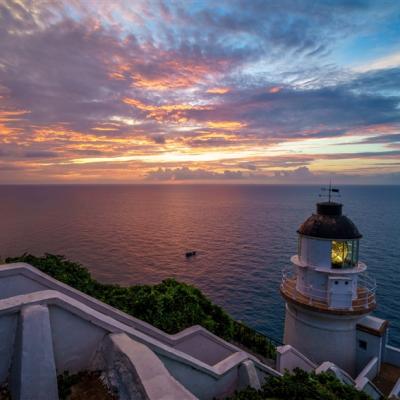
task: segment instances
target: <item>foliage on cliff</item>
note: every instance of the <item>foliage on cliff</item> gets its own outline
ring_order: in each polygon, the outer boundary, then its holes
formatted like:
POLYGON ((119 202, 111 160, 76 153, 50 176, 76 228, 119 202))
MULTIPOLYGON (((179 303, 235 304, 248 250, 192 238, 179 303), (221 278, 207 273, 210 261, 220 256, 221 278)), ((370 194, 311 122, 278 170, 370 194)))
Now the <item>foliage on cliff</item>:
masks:
POLYGON ((173 279, 167 279, 156 285, 140 285, 125 287, 119 285, 103 284, 92 278, 88 270, 77 263, 69 261, 62 256, 47 254, 43 257, 37 257, 29 254, 25 254, 19 257, 6 259, 6 263, 17 262, 25 262, 30 264, 56 279, 135 317, 145 321, 170 334, 176 333, 192 325, 201 325, 215 334, 226 339, 240 343, 252 350, 266 357, 271 358, 275 357, 275 347, 265 338, 258 334, 251 335, 251 328, 245 327, 246 335, 243 334, 243 325, 235 321, 220 307, 214 304, 198 289, 191 285, 179 282, 173 279))
POLYGON ((248 388, 235 393, 235 395, 227 400, 286 400, 288 399, 295 400, 372 400, 371 397, 349 385, 343 384, 332 373, 322 373, 317 375, 314 373, 308 373, 299 369, 295 369, 293 373, 285 373, 283 377, 268 377, 259 391, 252 388, 248 388))

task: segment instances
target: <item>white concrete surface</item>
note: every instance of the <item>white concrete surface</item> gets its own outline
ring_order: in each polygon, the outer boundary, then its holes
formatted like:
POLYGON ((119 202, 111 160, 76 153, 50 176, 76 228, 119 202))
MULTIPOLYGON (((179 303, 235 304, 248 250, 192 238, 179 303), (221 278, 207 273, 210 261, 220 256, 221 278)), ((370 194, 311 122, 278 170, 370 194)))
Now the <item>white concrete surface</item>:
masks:
POLYGON ((364 392, 370 396, 373 400, 379 400, 382 398, 382 394, 380 391, 367 377, 362 377, 364 378, 359 379, 356 384, 356 389, 364 392))
MULTIPOLYGON (((191 399, 210 400, 215 397, 222 398, 247 385, 257 388, 267 375, 281 376, 279 372, 261 362, 255 357, 224 341, 203 328, 194 326, 174 335, 168 335, 141 321, 127 315, 51 278, 32 267, 25 264, 0 266, 0 287, 4 288, 4 293, 0 292, 0 384, 10 378, 9 373, 11 364, 11 382, 30 381, 21 377, 22 365, 30 365, 22 350, 24 343, 30 348, 38 343, 48 343, 31 353, 32 357, 44 360, 45 369, 55 382, 54 375, 67 370, 72 373, 84 370, 98 370, 100 363, 107 381, 120 389, 121 399, 138 400, 147 399, 154 400, 191 399), (22 321, 40 321, 26 324, 24 329, 33 329, 36 323, 41 326, 28 336, 30 341, 23 342, 23 323, 18 324, 18 318, 22 321), (15 293, 11 290, 15 283, 15 293), (9 297, 1 298, 6 293, 9 297)), ((296 318, 291 321, 303 336, 309 334, 308 329, 317 327, 320 333, 314 337, 313 346, 318 350, 321 346, 331 354, 342 350, 329 334, 333 327, 328 323, 315 320, 311 317, 295 310, 296 318)), ((308 360, 298 349, 283 345, 277 354, 280 371, 298 366, 308 370, 315 367, 314 360, 308 360)), ((386 358, 396 361, 400 356, 400 350, 386 346, 386 358)), ((348 338, 347 332, 350 327, 342 326, 343 335, 348 338)), ((30 400, 43 400, 51 397, 39 397, 35 395, 30 400)), ((364 386, 371 389, 370 384, 366 381, 364 386)), ((22 388, 23 384, 17 384, 17 388, 22 388)), ((54 386, 48 393, 54 393, 54 386)), ((347 321, 351 326, 355 321, 347 321)))
POLYGON ((314 363, 319 364, 327 360, 332 362, 349 373, 350 375, 354 376, 356 372, 356 326, 359 316, 326 314, 315 312, 287 302, 286 307, 284 337, 284 343, 291 345, 309 358, 314 363))
POLYGON ((214 335, 210 332, 202 327, 197 325, 190 327, 174 335, 167 334, 147 323, 131 316, 83 293, 54 279, 28 264, 24 263, 13 263, 9 264, 0 265, 0 299, 21 294, 26 294, 50 289, 59 291, 87 305, 93 309, 113 317, 115 319, 159 341, 168 346, 173 347, 201 361, 210 365, 214 365, 230 355, 240 350, 235 346, 214 335), (202 351, 198 350, 202 347, 202 351))
POLYGON ((353 385, 355 384, 355 380, 345 371, 333 363, 329 361, 325 361, 315 369, 315 374, 319 374, 323 372, 329 372, 334 374, 341 382, 346 384, 353 385))
POLYGON ((194 400, 197 398, 193 395, 171 376, 158 357, 146 346, 134 341, 125 334, 121 333, 106 336, 99 351, 100 355, 98 359, 95 363, 96 367, 104 371, 105 375, 111 386, 118 387, 119 400, 128 400, 134 398, 139 400, 143 399, 162 400, 194 400))
MULTIPOLYGON (((24 264, 0 267, 0 284, 4 278, 8 287, 7 295, 12 295, 10 288, 15 283, 17 295, 0 300, 0 337, 7 337, 3 347, 0 343, 0 383, 6 380, 9 369, 16 328, 18 315, 23 307, 30 306, 48 307, 54 353, 53 361, 59 374, 66 370, 71 373, 95 368, 94 362, 99 346, 107 335, 122 332, 139 344, 144 345, 158 357, 172 378, 198 398, 206 400, 231 394, 237 389, 243 380, 243 363, 251 360, 254 366, 252 374, 263 380, 266 375, 280 375, 277 371, 262 363, 255 357, 226 342, 200 327, 192 327, 176 335, 167 335, 148 324, 144 323, 54 280, 32 267, 24 264), (58 290, 42 290, 50 287, 58 290)), ((249 382, 257 385, 254 376, 249 378, 249 382)))
POLYGON ((18 341, 19 345, 15 350, 12 369, 11 384, 11 390, 13 399, 18 400, 54 400, 58 399, 57 376, 54 358, 51 327, 50 322, 48 308, 42 305, 26 305, 21 309, 18 333, 18 341))
POLYGON ((0 319, 0 384, 6 381, 8 376, 11 365, 13 354, 14 348, 14 344, 16 337, 17 326, 19 314, 17 312, 2 316, 0 319))
POLYGON ((89 319, 76 314, 73 310, 66 309, 61 305, 52 305, 50 301, 49 306, 56 366, 58 371, 68 371, 73 374, 83 370, 91 370, 91 363, 94 355, 99 344, 110 330, 99 324, 94 323, 89 319))
POLYGON ((309 372, 314 370, 318 366, 306 357, 300 352, 296 349, 290 345, 284 345, 277 348, 277 353, 276 368, 279 372, 283 373, 286 371, 292 371, 296 368, 300 368, 304 370, 309 372))
POLYGON ((399 378, 396 382, 388 397, 391 399, 396 397, 400 397, 400 376, 399 378))
POLYGON ((380 333, 380 330, 383 329, 386 324, 385 320, 368 315, 357 323, 356 342, 357 340, 356 357, 356 372, 360 373, 365 366, 373 357, 377 357, 377 375, 379 372, 380 366, 383 361, 387 336, 386 329, 380 333))
POLYGON ((398 367, 400 367, 400 349, 389 345, 386 345, 385 350, 384 362, 389 363, 398 367))
POLYGON ((359 379, 360 379, 365 377, 372 381, 378 374, 379 372, 379 361, 378 357, 373 357, 362 370, 359 374, 356 379, 356 383, 358 378, 359 379))
POLYGON ((262 387, 256 370, 253 361, 247 360, 242 363, 239 368, 239 379, 238 390, 244 389, 249 386, 253 388, 258 390, 262 387))

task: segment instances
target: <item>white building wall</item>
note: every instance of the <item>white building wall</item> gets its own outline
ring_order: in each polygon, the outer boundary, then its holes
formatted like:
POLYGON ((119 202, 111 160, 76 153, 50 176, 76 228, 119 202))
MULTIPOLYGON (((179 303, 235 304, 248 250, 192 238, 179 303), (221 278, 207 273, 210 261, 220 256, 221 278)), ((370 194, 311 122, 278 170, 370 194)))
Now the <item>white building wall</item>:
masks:
POLYGON ((379 367, 382 361, 382 344, 383 337, 374 335, 357 329, 356 336, 356 348, 357 358, 356 367, 356 371, 358 374, 373 357, 377 357, 379 367), (363 347, 365 342, 366 348, 363 347))
POLYGON ((313 312, 287 302, 286 311, 284 337, 284 343, 289 344, 297 349, 312 361, 318 364, 328 360, 334 363, 354 377, 356 370, 356 324, 360 317, 356 316, 337 315, 313 312))

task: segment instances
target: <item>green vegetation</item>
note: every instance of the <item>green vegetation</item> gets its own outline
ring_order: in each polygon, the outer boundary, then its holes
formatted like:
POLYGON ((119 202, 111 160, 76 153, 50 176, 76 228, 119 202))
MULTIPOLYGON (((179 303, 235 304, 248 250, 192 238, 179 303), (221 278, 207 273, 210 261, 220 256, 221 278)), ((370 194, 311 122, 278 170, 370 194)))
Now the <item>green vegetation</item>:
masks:
POLYGON ((195 287, 172 279, 167 279, 156 285, 140 285, 128 287, 100 283, 92 278, 88 270, 77 263, 66 260, 63 256, 47 254, 43 257, 25 254, 20 257, 6 259, 6 263, 17 262, 25 262, 30 264, 56 279, 129 314, 139 319, 143 320, 168 333, 173 334, 193 325, 198 324, 224 339, 240 344, 262 356, 269 358, 275 358, 275 347, 267 338, 241 323, 234 320, 220 307, 214 304, 195 287))
POLYGON ((322 373, 317 375, 314 373, 308 373, 297 368, 293 373, 285 373, 283 377, 271 377, 267 379, 260 390, 249 388, 235 393, 235 395, 227 400, 300 400, 371 400, 371 397, 349 385, 342 384, 332 373, 322 373))

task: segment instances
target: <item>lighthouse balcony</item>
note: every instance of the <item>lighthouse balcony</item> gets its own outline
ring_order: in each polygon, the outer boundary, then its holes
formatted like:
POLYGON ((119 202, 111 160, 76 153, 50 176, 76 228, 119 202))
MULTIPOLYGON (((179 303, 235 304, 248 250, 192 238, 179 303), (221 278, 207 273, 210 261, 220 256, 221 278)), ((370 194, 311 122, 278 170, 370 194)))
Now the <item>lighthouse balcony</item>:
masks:
POLYGON ((376 285, 375 280, 364 273, 358 275, 356 287, 349 285, 348 278, 335 275, 329 276, 325 284, 316 287, 310 284, 303 282, 298 282, 298 276, 292 268, 288 268, 283 271, 280 289, 282 296, 287 300, 310 309, 318 311, 337 314, 362 314, 367 313, 376 308, 376 285))

